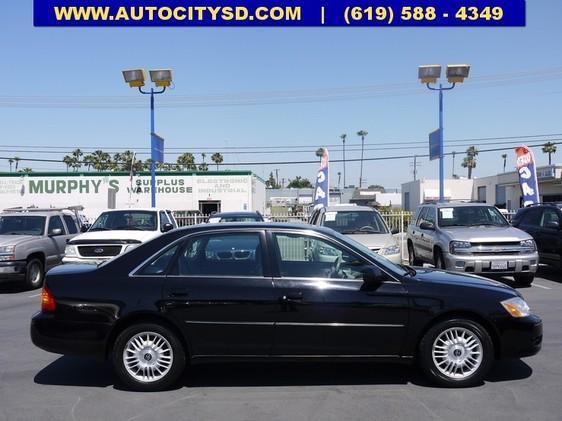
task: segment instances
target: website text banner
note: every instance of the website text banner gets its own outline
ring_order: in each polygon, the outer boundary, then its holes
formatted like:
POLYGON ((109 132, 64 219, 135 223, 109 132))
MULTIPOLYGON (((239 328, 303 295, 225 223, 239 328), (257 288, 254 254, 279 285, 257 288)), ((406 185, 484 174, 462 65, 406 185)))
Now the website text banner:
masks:
POLYGON ((525 0, 519 0, 313 0, 34 0, 34 26, 183 26, 189 27, 204 26, 246 26, 250 27, 263 26, 341 26, 371 26, 375 27, 396 26, 525 26, 525 0))

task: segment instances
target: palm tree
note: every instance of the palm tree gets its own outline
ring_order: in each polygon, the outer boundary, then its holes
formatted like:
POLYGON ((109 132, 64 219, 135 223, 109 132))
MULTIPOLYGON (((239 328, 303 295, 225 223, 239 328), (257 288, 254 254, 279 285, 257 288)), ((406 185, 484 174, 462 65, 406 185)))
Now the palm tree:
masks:
POLYGON ((346 183, 346 166, 345 147, 345 143, 347 138, 347 134, 342 134, 341 136, 340 134, 340 139, 342 139, 343 147, 343 185, 345 189, 346 183))
POLYGON ((359 182, 359 188, 363 187, 362 186, 363 179, 362 175, 363 171, 363 167, 364 147, 364 140, 365 138, 368 134, 368 132, 364 130, 359 130, 361 131, 357 132, 357 136, 361 137, 362 146, 361 149, 360 173, 359 182))
POLYGON ((320 162, 323 156, 325 151, 324 148, 318 148, 315 153, 316 156, 320 158, 320 162))
POLYGON ((551 158, 552 154, 556 153, 557 149, 557 145, 550 141, 545 144, 544 144, 542 148, 542 152, 548 154, 549 162, 549 166, 553 165, 552 164, 552 162, 551 158))
POLYGON ((88 161, 96 171, 102 171, 108 169, 111 159, 109 154, 100 150, 96 150, 88 157, 91 157, 91 161, 88 161))
POLYGON ((503 171, 505 174, 506 168, 506 166, 507 154, 503 153, 505 154, 502 154, 501 156, 503 160, 503 171))
POLYGON ((71 166, 75 172, 79 170, 82 166, 82 162, 83 152, 78 148, 72 152, 72 156, 74 160, 71 166))
POLYGON ((18 171, 18 167, 20 159, 20 158, 16 156, 16 157, 13 158, 13 159, 15 163, 15 169, 16 173, 18 171))
POLYGON ((70 167, 73 165, 74 159, 71 155, 65 155, 62 161, 66 166, 67 168, 67 172, 68 172, 70 167))
POLYGON ((217 172, 219 169, 219 164, 221 164, 224 160, 223 156, 220 153, 216 152, 211 156, 211 160, 217 165, 217 172))
POLYGON ((32 168, 26 167, 18 171, 21 173, 24 173, 28 174, 33 172, 32 168))
POLYGON ((470 146, 466 151, 466 156, 463 160, 462 164, 461 164, 463 168, 467 168, 468 170, 468 179, 472 179, 472 170, 477 167, 476 166, 476 157, 479 153, 476 147, 474 146, 470 146))
POLYGON ((201 153, 202 158, 202 162, 198 167, 198 171, 208 171, 208 166, 206 162, 205 163, 206 153, 201 153))
POLYGON ((181 155, 177 158, 177 163, 179 167, 189 171, 190 170, 196 170, 195 159, 193 154, 191 153, 186 152, 181 155))
POLYGON ((8 159, 10 167, 10 172, 12 172, 12 165, 14 161, 11 157, 10 159, 8 159))

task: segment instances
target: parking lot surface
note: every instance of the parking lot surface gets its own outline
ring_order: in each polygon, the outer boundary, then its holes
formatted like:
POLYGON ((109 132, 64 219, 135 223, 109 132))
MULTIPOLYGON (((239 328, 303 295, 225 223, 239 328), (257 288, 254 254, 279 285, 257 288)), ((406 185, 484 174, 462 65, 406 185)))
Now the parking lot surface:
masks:
POLYGON ((559 270, 542 268, 532 287, 520 290, 532 308, 544 320, 544 339, 542 351, 534 357, 498 363, 481 386, 468 389, 441 389, 428 384, 416 367, 385 364, 344 363, 340 364, 218 364, 190 367, 186 372, 182 383, 174 390, 157 393, 138 393, 121 390, 115 383, 110 364, 84 358, 66 357, 48 353, 34 347, 29 338, 29 322, 32 315, 39 307, 40 291, 21 291, 16 286, 0 285, 0 420, 211 420, 443 420, 562 420, 562 276, 559 270))

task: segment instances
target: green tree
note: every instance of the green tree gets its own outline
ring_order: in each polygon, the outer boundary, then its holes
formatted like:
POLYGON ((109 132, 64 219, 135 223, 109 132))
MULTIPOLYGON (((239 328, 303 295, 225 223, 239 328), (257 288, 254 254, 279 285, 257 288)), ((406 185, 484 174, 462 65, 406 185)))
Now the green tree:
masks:
POLYGON ((319 148, 315 151, 315 155, 321 160, 323 156, 325 151, 324 148, 319 148))
POLYGON ((71 155, 73 159, 71 166, 71 167, 75 173, 76 172, 82 167, 82 164, 83 152, 78 148, 73 151, 71 155))
POLYGON ((179 156, 176 161, 180 169, 185 169, 183 170, 191 171, 196 170, 196 167, 194 155, 191 153, 186 152, 179 156))
POLYGON ((381 193, 385 193, 385 188, 381 185, 380 185, 377 184, 368 186, 369 191, 370 190, 374 190, 377 191, 381 193))
POLYGON ((290 179, 288 184, 287 187, 290 188, 311 188, 313 187, 310 181, 307 179, 300 176, 296 176, 294 179, 290 179))
POLYGON ((202 158, 202 162, 198 167, 198 171, 208 171, 208 165, 205 161, 206 155, 206 153, 203 153, 201 154, 202 158))
POLYGON ((24 167, 26 168, 21 169, 17 172, 22 173, 28 174, 33 172, 33 169, 28 167, 24 167))
POLYGON ((223 155, 217 152, 211 156, 211 160, 215 163, 217 167, 217 171, 219 170, 219 166, 224 160, 223 155))
POLYGON ((103 171, 109 169, 111 158, 109 154, 101 150, 97 150, 84 158, 86 161, 88 166, 92 165, 91 166, 94 170, 99 171, 103 171))
POLYGON ((280 188, 280 186, 277 182, 275 177, 274 176, 273 172, 270 172, 270 174, 268 180, 266 180, 266 188, 276 189, 280 188))
MULTIPOLYGON (((552 154, 555 154, 557 150, 557 145, 552 142, 549 141, 543 145, 542 150, 543 153, 548 154, 549 166, 553 164, 551 158, 552 154)), ((17 163, 16 165, 16 170, 17 168, 17 163)))
POLYGON ((67 168, 67 172, 70 170, 68 169, 72 167, 74 162, 74 158, 70 155, 65 155, 62 161, 65 164, 67 168))
POLYGON ((8 160, 10 168, 10 172, 12 172, 12 167, 14 160, 11 158, 9 159, 8 160))
POLYGON ((476 157, 479 153, 476 147, 474 146, 470 146, 466 151, 466 156, 463 160, 462 164, 460 165, 464 168, 467 168, 468 172, 468 179, 472 179, 472 170, 477 167, 476 166, 476 157))
POLYGON ((15 163, 15 169, 16 173, 18 171, 19 161, 21 160, 20 158, 16 156, 16 157, 13 158, 13 159, 15 163))

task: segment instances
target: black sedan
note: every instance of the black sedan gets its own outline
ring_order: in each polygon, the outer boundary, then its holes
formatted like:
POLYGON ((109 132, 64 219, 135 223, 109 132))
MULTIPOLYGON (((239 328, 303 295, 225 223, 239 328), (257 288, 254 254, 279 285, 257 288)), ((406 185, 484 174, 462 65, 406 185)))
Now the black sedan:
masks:
POLYGON ((247 360, 358 360, 417 362, 432 381, 444 386, 463 387, 481 383, 495 359, 530 356, 540 351, 542 339, 542 320, 532 313, 520 294, 508 286, 476 276, 395 265, 360 244, 329 229, 301 225, 245 224, 202 225, 170 232, 97 267, 88 265, 69 265, 55 268, 48 273, 42 295, 42 310, 31 319, 31 337, 35 345, 50 352, 110 358, 121 381, 129 388, 148 391, 169 388, 179 379, 187 363, 247 360))

